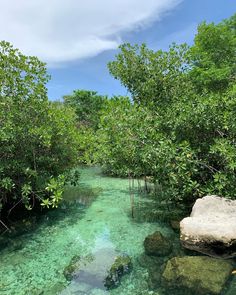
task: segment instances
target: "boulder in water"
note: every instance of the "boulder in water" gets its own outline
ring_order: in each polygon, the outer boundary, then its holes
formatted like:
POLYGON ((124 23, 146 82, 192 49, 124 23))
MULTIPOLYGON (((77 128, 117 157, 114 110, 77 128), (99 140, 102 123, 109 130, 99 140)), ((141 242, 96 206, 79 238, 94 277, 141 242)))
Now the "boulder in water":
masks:
POLYGON ((173 230, 177 232, 179 232, 180 228, 180 221, 178 220, 170 220, 170 225, 173 230))
POLYGON ((230 261, 223 260, 204 256, 188 256, 184 257, 175 257, 169 260, 166 265, 165 269, 162 275, 162 283, 165 288, 183 290, 185 290, 186 294, 200 295, 213 294, 220 294, 230 275, 232 271, 233 267, 230 261))
POLYGON ((73 279, 73 277, 75 277, 77 272, 80 268, 80 256, 74 256, 71 260, 69 264, 70 265, 68 265, 64 268, 63 273, 66 279, 69 281, 73 279))
POLYGON ((152 234, 147 236, 144 241, 144 246, 145 252, 147 255, 160 256, 165 256, 169 255, 172 249, 172 245, 169 240, 165 237, 158 231, 157 231, 152 234))
POLYGON ((236 256, 236 201, 216 196, 206 196, 200 199, 197 199, 193 207, 190 217, 184 218, 180 224, 180 231, 181 233, 180 238, 183 246, 188 249, 195 250, 208 255, 217 257, 228 258, 236 256))
POLYGON ((131 258, 127 255, 121 255, 116 257, 114 262, 111 267, 106 278, 105 279, 105 284, 104 284, 107 289, 110 289, 115 287, 118 285, 119 285, 121 277, 125 274, 129 273, 132 269, 132 263, 131 258))

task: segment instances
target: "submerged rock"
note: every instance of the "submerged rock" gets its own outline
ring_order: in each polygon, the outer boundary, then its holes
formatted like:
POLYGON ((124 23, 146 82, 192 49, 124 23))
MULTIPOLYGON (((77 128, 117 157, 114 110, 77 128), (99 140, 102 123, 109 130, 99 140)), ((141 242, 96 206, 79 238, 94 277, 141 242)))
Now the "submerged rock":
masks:
POLYGON ((188 294, 194 294, 198 295, 209 294, 220 294, 229 277, 231 273, 233 268, 232 264, 228 261, 208 257, 204 256, 188 256, 184 257, 175 257, 169 260, 166 265, 165 269, 162 275, 162 284, 165 288, 174 289, 176 288, 179 289, 187 290, 188 294))
POLYGON ((201 199, 197 199, 193 207, 190 217, 184 218, 180 224, 180 229, 181 233, 180 238, 183 246, 189 249, 198 251, 216 257, 228 258, 236 256, 236 201, 230 200, 216 196, 206 196, 201 199))
POLYGON ((166 262, 168 258, 167 257, 153 256, 147 255, 144 253, 138 257, 138 261, 141 267, 146 268, 148 272, 148 276, 147 280, 148 286, 151 290, 156 289, 160 284, 161 279, 161 275, 164 269, 165 262, 166 262))
POLYGON ((80 256, 74 256, 71 260, 69 264, 69 265, 64 268, 63 273, 65 277, 68 281, 72 280, 76 275, 77 271, 79 271, 80 267, 80 256))
POLYGON ((82 257, 77 256, 73 257, 71 261, 68 266, 66 266, 63 272, 64 275, 67 280, 72 282, 72 285, 78 287, 77 285, 83 286, 85 285, 92 289, 97 288, 103 290, 110 289, 118 286, 123 275, 130 272, 132 268, 132 264, 131 259, 129 256, 121 254, 117 256, 118 253, 112 249, 102 249, 92 254, 81 258, 82 257))
POLYGON ((178 220, 172 220, 171 219, 170 224, 171 227, 174 231, 179 232, 180 228, 180 221, 178 220))
POLYGON ((169 255, 172 249, 172 245, 169 240, 165 237, 158 231, 157 231, 152 234, 147 236, 144 241, 144 246, 145 252, 147 255, 160 256, 165 256, 169 255))
POLYGON ((148 287, 152 290, 157 289, 160 285, 161 279, 161 275, 163 271, 169 256, 174 254, 176 252, 175 249, 172 253, 172 243, 158 231, 157 231, 152 234, 146 237, 144 243, 145 253, 144 253, 138 257, 138 262, 142 267, 147 269, 148 275, 147 279, 148 287))
POLYGON ((121 277, 125 274, 129 273, 132 269, 132 262, 130 257, 125 255, 123 255, 116 257, 116 258, 110 269, 106 278, 105 279, 105 284, 104 284, 107 289, 110 289, 115 287, 118 285, 119 285, 121 277))

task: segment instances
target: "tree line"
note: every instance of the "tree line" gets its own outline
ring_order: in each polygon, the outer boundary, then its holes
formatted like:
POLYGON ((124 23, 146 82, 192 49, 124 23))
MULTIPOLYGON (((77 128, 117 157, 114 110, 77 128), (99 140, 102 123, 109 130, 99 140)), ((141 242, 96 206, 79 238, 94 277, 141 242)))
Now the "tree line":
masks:
MULTIPOLYGON (((175 206, 191 207, 196 198, 209 194, 216 194, 234 199, 236 195, 236 95, 236 14, 231 17, 218 24, 204 22, 200 24, 192 46, 172 44, 168 51, 155 51, 148 48, 145 44, 139 45, 122 44, 114 61, 110 62, 108 66, 111 75, 125 86, 131 95, 131 99, 123 97, 104 98, 99 111, 100 115, 96 128, 91 126, 87 127, 88 132, 83 131, 82 138, 89 138, 89 148, 84 148, 86 157, 100 164, 108 174, 119 176, 148 177, 155 185, 158 197, 175 206), (92 148, 90 156, 86 154, 92 148)), ((66 99, 74 102, 76 92, 66 99)))
POLYGON ((100 95, 95 91, 75 90, 72 94, 64 96, 64 103, 48 101, 46 85, 49 78, 46 71, 46 66, 35 57, 27 57, 5 41, 0 42, 0 176, 0 213, 7 212, 19 203, 23 204, 29 210, 38 205, 45 207, 57 207, 63 196, 63 188, 66 183, 77 183, 79 175, 73 168, 80 164, 101 165, 105 173, 116 176, 129 176, 134 178, 147 177, 154 184, 157 197, 174 206, 190 207, 195 199, 206 194, 216 194, 231 198, 236 196, 236 72, 236 14, 218 24, 204 22, 200 24, 192 46, 172 44, 167 51, 149 49, 145 44, 139 45, 124 44, 120 46, 118 56, 107 65, 111 75, 125 86, 130 93, 130 97, 117 96, 110 98, 100 95))

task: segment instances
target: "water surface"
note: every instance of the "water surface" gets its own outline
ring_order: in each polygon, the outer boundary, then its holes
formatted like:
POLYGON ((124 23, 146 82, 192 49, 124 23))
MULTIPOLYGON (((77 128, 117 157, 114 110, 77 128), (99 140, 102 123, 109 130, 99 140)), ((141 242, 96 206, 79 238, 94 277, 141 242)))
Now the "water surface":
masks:
MULTIPOLYGON (((30 232, 15 238, 20 245, 14 248, 8 247, 1 251, 0 260, 0 295, 57 295, 84 294, 139 295, 153 294, 148 291, 147 280, 147 271, 139 266, 137 259, 143 251, 143 240, 149 234, 157 230, 168 236, 173 233, 170 229, 159 223, 137 222, 131 218, 129 184, 127 179, 113 178, 102 176, 99 168, 83 168, 81 172, 81 184, 80 193, 75 189, 68 189, 67 197, 71 202, 54 211, 48 213, 42 217, 38 227, 30 232), (119 253, 125 253, 132 257, 134 266, 132 272, 124 276, 118 288, 107 291, 99 280, 93 278, 104 275, 105 269, 110 263, 109 259, 115 257, 119 253), (90 271, 91 276, 82 276, 79 280, 68 283, 63 274, 64 269, 75 255, 82 257, 91 257, 91 263, 86 266, 90 271), (77 203, 72 201, 78 197, 77 203)), ((136 196, 135 202, 147 201, 136 196)))

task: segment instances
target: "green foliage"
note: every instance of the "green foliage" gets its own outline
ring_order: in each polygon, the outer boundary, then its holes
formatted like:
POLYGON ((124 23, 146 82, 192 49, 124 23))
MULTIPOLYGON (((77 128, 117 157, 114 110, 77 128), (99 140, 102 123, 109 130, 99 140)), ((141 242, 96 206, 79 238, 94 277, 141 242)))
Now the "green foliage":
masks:
POLYGON ((85 164, 89 165, 96 164, 96 157, 95 155, 97 151, 97 137, 96 130, 95 130, 91 127, 90 127, 82 125, 78 128, 78 139, 80 143, 78 150, 79 162, 81 164, 85 164))
POLYGON ((135 103, 152 106, 157 106, 169 103, 184 91, 183 86, 188 83, 186 77, 188 54, 188 46, 185 44, 178 46, 174 43, 167 52, 160 50, 156 52, 147 48, 144 43, 140 46, 136 45, 124 44, 120 46, 120 53, 116 56, 116 60, 108 64, 109 71, 115 78, 120 80, 123 85, 129 90, 135 103))
POLYGON ((130 118, 132 107, 128 97, 114 97, 108 101, 106 105, 103 110, 101 117, 100 127, 96 134, 98 145, 96 156, 96 160, 103 165, 104 169, 109 173, 114 175, 118 175, 127 176, 129 171, 128 171, 130 164, 134 159, 134 150, 127 147, 134 147, 130 144, 130 140, 132 140, 132 131, 128 129, 131 125, 130 118))
POLYGON ((77 124, 77 134, 80 144, 78 149, 79 161, 80 164, 93 164, 97 161, 95 159, 95 155, 97 148, 97 140, 96 131, 98 128, 100 120, 101 112, 103 108, 107 102, 107 96, 98 95, 96 91, 82 90, 76 90, 70 95, 63 96, 65 105, 71 108, 75 111, 77 124))
POLYGON ((75 116, 73 111, 59 104, 49 102, 45 85, 49 78, 46 71, 45 64, 41 62, 35 57, 29 57, 25 56, 15 49, 7 42, 0 42, 0 147, 0 205, 8 204, 13 205, 19 201, 24 203, 27 209, 31 209, 37 201, 47 206, 56 206, 61 199, 62 183, 64 183, 64 176, 59 176, 76 163, 77 157, 78 138, 75 123, 75 116))
POLYGON ((64 190, 65 180, 65 176, 63 175, 59 175, 56 179, 52 177, 50 179, 46 188, 45 189, 49 194, 50 197, 45 199, 43 199, 41 204, 42 206, 46 206, 48 209, 51 205, 53 208, 58 206, 58 205, 62 199, 62 197, 64 190))
POLYGON ((195 38, 195 43, 191 50, 191 63, 192 67, 191 76, 198 91, 203 91, 206 89, 214 92, 218 91, 222 92, 226 91, 230 84, 235 82, 236 66, 236 53, 235 55, 236 41, 235 33, 236 25, 236 13, 235 15, 219 24, 215 25, 214 23, 210 24, 203 23, 198 26, 198 33, 195 38))
POLYGON ((120 52, 108 66, 111 74, 123 84, 131 92, 133 102, 123 98, 111 99, 103 109, 100 126, 97 132, 99 146, 97 158, 105 167, 108 172, 114 175, 130 175, 135 177, 150 176, 155 185, 157 196, 167 204, 191 206, 195 199, 209 193, 221 195, 234 199, 236 195, 236 151, 235 147, 236 131, 236 82, 236 15, 216 25, 203 23, 198 28, 193 47, 173 44, 167 52, 150 50, 144 45, 135 45, 125 44, 120 47, 120 52))
POLYGON ((73 108, 74 109, 77 116, 77 120, 79 123, 79 125, 83 125, 89 127, 95 128, 96 129, 98 125, 100 115, 99 114, 102 108, 104 103, 106 102, 107 98, 106 96, 98 95, 96 91, 80 90, 75 90, 72 95, 67 95, 63 97, 65 105, 67 105, 73 108))

